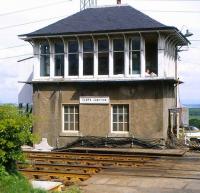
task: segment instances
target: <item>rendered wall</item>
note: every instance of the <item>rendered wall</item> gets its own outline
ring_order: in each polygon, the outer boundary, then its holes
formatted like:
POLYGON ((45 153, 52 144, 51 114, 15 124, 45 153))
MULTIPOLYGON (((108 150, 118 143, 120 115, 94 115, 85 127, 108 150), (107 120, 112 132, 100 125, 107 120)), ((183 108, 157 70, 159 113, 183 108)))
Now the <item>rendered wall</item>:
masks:
POLYGON ((168 125, 168 108, 174 107, 174 103, 173 84, 154 81, 155 82, 125 83, 44 83, 34 84, 33 104, 34 103, 33 109, 35 118, 34 130, 33 131, 41 137, 46 137, 51 145, 56 146, 62 146, 78 138, 76 134, 68 135, 62 132, 62 104, 79 104, 79 96, 110 96, 110 104, 89 104, 91 105, 80 104, 79 109, 79 122, 80 132, 78 135, 102 136, 104 137, 108 135, 113 137, 122 136, 134 136, 138 138, 166 138, 168 125), (129 135, 118 135, 111 132, 111 104, 129 104, 129 135))

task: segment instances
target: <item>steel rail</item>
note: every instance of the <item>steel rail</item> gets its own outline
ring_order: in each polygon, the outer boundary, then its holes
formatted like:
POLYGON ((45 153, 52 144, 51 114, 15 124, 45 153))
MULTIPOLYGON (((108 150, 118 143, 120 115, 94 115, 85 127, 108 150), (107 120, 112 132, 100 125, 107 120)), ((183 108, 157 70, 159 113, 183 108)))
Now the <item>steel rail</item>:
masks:
POLYGON ((106 166, 113 166, 136 167, 144 164, 145 162, 146 161, 139 160, 135 161, 127 160, 97 160, 83 159, 79 159, 61 158, 55 158, 47 157, 49 158, 43 157, 32 157, 29 162, 31 164, 45 163, 54 164, 58 164, 60 163, 70 165, 81 165, 101 167, 106 166))
POLYGON ((140 161, 152 160, 156 159, 155 157, 139 156, 133 155, 135 156, 130 155, 112 154, 107 154, 89 153, 73 153, 69 152, 63 153, 65 152, 60 153, 50 152, 25 152, 25 154, 28 159, 44 157, 49 158, 47 157, 54 158, 64 158, 81 159, 85 159, 102 160, 117 160, 121 161, 125 160, 129 161, 142 160, 140 161))
POLYGON ((32 164, 18 163, 17 166, 17 168, 19 171, 24 170, 28 170, 41 171, 41 170, 45 171, 54 170, 58 172, 61 171, 77 173, 90 174, 94 174, 100 171, 100 168, 98 167, 79 166, 70 166, 63 164, 48 164, 44 163, 42 164, 36 163, 38 164, 32 164))

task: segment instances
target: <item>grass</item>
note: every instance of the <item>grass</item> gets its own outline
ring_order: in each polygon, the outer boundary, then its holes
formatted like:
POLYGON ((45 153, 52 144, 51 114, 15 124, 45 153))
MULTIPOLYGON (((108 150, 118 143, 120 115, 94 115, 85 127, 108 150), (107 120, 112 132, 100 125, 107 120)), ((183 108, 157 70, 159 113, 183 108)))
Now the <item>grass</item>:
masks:
POLYGON ((45 191, 37 189, 33 189, 30 183, 25 178, 20 175, 8 175, 4 176, 1 176, 0 179, 0 193, 48 193, 45 191))
MULTIPOLYGON (((51 193, 46 191, 38 189, 34 189, 29 182, 29 181, 19 174, 15 174, 17 175, 0 175, 0 193, 51 193)), ((64 192, 61 193, 81 193, 80 189, 78 187, 74 186, 73 186, 69 188, 64 192)), ((58 192, 53 192, 56 193, 60 193, 58 192)))
POLYGON ((199 119, 200 121, 200 108, 189 108, 189 119, 199 119))

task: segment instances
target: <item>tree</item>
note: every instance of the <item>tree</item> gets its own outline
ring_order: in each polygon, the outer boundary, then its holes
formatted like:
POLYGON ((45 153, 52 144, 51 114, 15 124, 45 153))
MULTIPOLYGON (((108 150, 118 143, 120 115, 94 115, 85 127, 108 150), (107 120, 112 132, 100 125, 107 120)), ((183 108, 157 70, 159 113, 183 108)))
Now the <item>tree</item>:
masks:
POLYGON ((189 121, 189 125, 194 126, 198 128, 200 128, 200 120, 198 119, 190 119, 189 121))
POLYGON ((1 105, 0 108, 0 169, 5 167, 6 171, 15 171, 16 161, 22 160, 23 158, 22 149, 21 151, 21 146, 25 144, 32 143, 34 138, 31 132, 32 124, 32 116, 29 114, 27 114, 20 112, 18 108, 13 105, 1 105))

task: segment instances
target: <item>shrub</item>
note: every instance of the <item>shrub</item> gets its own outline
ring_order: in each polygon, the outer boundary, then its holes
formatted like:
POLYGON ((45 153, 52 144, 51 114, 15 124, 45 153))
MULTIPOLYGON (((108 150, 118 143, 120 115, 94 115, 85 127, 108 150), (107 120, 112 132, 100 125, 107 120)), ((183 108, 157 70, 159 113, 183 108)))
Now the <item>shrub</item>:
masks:
POLYGON ((198 119, 190 119, 189 121, 189 125, 190 125, 200 128, 200 120, 198 119))
POLYGON ((27 114, 25 114, 19 111, 18 108, 13 105, 1 105, 0 108, 0 171, 4 169, 4 167, 6 171, 15 171, 15 162, 23 159, 23 156, 21 148, 22 145, 32 142, 34 138, 30 131, 32 127, 32 119, 31 115, 27 114))

